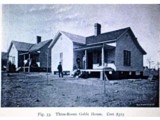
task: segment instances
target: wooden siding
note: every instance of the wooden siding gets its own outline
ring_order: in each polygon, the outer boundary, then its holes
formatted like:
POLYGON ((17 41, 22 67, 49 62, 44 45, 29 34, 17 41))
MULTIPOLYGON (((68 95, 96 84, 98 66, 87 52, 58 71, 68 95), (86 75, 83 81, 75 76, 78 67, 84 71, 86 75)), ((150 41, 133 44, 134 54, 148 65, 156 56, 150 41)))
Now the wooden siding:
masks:
POLYGON ((57 71, 57 67, 60 61, 60 53, 63 53, 63 62, 62 60, 63 71, 72 71, 73 69, 73 42, 68 38, 64 35, 62 34, 58 39, 54 46, 52 48, 51 53, 52 51, 51 56, 52 56, 51 61, 51 66, 52 72, 57 71))
POLYGON ((124 34, 117 42, 116 52, 115 57, 115 64, 117 68, 117 71, 142 71, 143 69, 143 55, 142 53, 137 47, 134 43, 131 36, 130 36, 128 32, 124 34), (124 50, 131 51, 131 66, 124 66, 123 56, 123 52, 124 50))
POLYGON ((39 59, 40 63, 40 67, 45 68, 47 68, 47 53, 48 55, 48 68, 51 68, 51 51, 52 50, 48 49, 48 47, 50 43, 51 42, 48 43, 40 49, 39 59))
POLYGON ((110 49, 112 50, 104 50, 106 51, 105 54, 105 63, 114 63, 115 61, 115 49, 110 49))

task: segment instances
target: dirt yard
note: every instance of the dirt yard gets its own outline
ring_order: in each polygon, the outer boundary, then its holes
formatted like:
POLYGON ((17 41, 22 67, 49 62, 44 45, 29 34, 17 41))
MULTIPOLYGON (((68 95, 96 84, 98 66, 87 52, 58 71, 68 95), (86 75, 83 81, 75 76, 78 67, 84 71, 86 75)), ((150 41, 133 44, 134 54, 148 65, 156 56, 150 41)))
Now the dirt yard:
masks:
POLYGON ((159 85, 158 80, 122 80, 106 81, 105 83, 106 91, 104 95, 104 81, 100 80, 96 78, 83 79, 79 78, 73 78, 68 76, 64 76, 64 78, 58 78, 58 76, 52 74, 48 74, 48 81, 46 73, 12 73, 8 77, 6 73, 2 73, 2 95, 1 100, 2 98, 1 105, 3 107, 157 107, 159 99, 159 85))

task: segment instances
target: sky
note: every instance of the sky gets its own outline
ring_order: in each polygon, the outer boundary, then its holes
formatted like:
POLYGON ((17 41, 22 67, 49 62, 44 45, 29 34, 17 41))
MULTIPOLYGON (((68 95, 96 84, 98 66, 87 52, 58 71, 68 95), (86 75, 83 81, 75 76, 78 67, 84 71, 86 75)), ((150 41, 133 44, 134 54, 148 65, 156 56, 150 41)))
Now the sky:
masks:
POLYGON ((102 33, 127 27, 131 27, 131 28, 135 35, 138 39, 138 41, 143 48, 147 53, 144 57, 144 65, 148 67, 148 59, 154 61, 150 67, 155 67, 160 60, 160 17, 160 5, 152 4, 141 5, 141 4, 124 5, 112 4, 80 4, 82 5, 74 4, 15 4, 3 4, 2 7, 2 46, 1 51, 7 51, 11 41, 13 40, 27 42, 32 43, 36 43, 36 37, 37 35, 42 37, 42 41, 55 38, 54 37, 58 31, 64 31, 76 34, 83 36, 89 36, 94 34, 94 23, 100 23, 102 27, 102 33))

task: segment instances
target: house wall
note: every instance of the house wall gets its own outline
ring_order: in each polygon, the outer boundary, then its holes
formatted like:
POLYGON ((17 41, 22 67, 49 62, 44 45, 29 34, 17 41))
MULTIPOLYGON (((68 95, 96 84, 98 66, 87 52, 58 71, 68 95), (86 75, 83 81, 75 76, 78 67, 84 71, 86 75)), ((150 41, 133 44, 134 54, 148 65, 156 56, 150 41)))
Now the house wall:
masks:
POLYGON ((51 51, 52 50, 48 49, 48 47, 50 43, 51 42, 48 43, 40 49, 39 59, 40 63, 40 68, 44 69, 44 71, 47 71, 47 56, 48 56, 48 68, 50 72, 51 70, 51 51), (48 55, 47 55, 47 54, 48 54, 48 55))
POLYGON ((143 69, 143 55, 136 46, 133 41, 129 34, 130 33, 125 33, 117 42, 116 53, 115 60, 115 64, 117 68, 117 71, 142 71, 143 69), (126 50, 131 51, 131 66, 124 66, 123 63, 124 63, 123 60, 123 50, 126 50))
POLYGON ((99 64, 99 63, 101 59, 101 51, 93 51, 93 64, 99 64))
POLYGON ((109 49, 104 51, 106 52, 104 53, 105 55, 105 63, 114 63, 115 61, 115 49, 109 49))
POLYGON ((58 39, 54 46, 52 47, 51 52, 51 66, 52 72, 57 71, 58 71, 57 68, 58 65, 60 61, 60 53, 63 53, 63 57, 62 62, 63 71, 72 71, 73 69, 73 42, 68 38, 64 35, 62 34, 58 39))
MULTIPOLYGON (((25 53, 27 52, 22 51, 18 51, 18 67, 20 67, 24 66, 24 55, 20 55, 20 54, 25 53)), ((26 57, 25 59, 27 59, 26 57)))
MULTIPOLYGON (((101 55, 102 55, 101 51, 102 53, 101 48, 98 50, 93 50, 93 64, 97 64, 98 66, 101 65, 102 61, 102 59, 101 61, 102 57, 101 55)), ((107 53, 105 49, 104 54, 105 54, 104 57, 105 61, 107 59, 107 55, 106 57, 107 53)))
POLYGON ((16 69, 18 66, 18 52, 14 44, 13 43, 9 52, 9 61, 11 61, 14 65, 15 63, 16 69), (13 61, 13 59, 14 59, 14 60, 13 61))

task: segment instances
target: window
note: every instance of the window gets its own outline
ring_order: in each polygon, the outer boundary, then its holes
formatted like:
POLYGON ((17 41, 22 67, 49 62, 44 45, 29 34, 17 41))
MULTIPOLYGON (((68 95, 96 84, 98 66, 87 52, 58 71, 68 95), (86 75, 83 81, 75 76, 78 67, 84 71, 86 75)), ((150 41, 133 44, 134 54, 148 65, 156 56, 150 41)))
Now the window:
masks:
POLYGON ((15 64, 15 57, 13 55, 12 59, 12 63, 15 64))
POLYGON ((124 53, 124 66, 131 66, 131 52, 126 50, 125 49, 123 55, 124 53))

